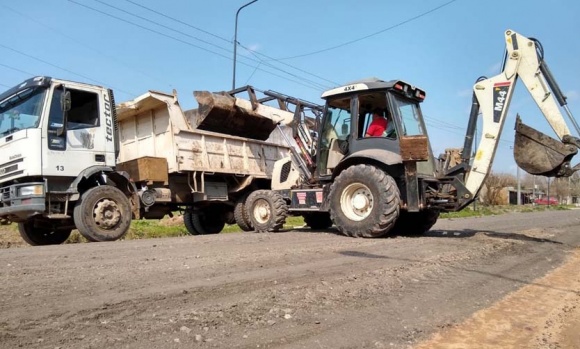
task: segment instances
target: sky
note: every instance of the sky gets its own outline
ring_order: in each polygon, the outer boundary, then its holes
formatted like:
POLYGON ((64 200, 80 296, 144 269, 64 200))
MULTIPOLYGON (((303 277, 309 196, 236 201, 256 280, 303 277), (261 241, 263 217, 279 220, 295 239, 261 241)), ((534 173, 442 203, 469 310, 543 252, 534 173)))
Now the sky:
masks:
MULTIPOLYGON (((505 48, 503 34, 507 28, 542 41, 546 60, 568 100, 569 108, 580 121, 580 2, 575 0, 516 0, 512 1, 440 0, 395 1, 389 0, 259 0, 245 8, 239 13, 236 88, 249 84, 261 90, 273 90, 321 104, 320 95, 324 90, 363 78, 376 77, 384 80, 401 79, 425 90, 428 96, 422 105, 434 153, 438 154, 446 148, 462 146, 470 110, 472 87, 477 77, 498 75, 505 48)), ((0 38, 0 90, 5 90, 32 76, 43 75, 106 86, 115 89, 117 103, 132 99, 148 90, 177 91, 181 105, 186 109, 196 107, 192 92, 196 90, 222 91, 232 89, 234 27, 236 10, 249 1, 219 0, 210 1, 188 0, 159 1, 149 0, 0 0, 0 28, 4 34, 0 38)), ((524 122, 550 135, 555 136, 521 82, 516 89, 493 167, 494 172, 516 173, 512 152, 515 116, 519 112, 524 122)))

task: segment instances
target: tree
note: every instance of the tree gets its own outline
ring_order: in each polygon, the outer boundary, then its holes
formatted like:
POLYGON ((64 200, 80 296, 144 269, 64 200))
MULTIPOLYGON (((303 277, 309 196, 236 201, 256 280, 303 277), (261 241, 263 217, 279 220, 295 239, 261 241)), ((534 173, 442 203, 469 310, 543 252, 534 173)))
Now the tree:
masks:
POLYGON ((504 202, 503 198, 505 194, 504 188, 508 187, 512 187, 517 184, 517 180, 515 176, 510 174, 504 173, 495 173, 491 172, 488 176, 484 184, 486 189, 486 193, 481 198, 484 204, 489 205, 498 205, 504 202))

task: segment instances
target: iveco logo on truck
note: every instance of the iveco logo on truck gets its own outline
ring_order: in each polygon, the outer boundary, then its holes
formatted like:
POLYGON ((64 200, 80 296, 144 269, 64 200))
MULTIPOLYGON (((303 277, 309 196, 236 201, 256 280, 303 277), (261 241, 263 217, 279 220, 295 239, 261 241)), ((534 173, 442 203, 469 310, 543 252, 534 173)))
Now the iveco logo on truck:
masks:
POLYGON ((108 142, 112 142, 113 138, 113 125, 110 97, 108 93, 104 94, 105 109, 105 113, 106 133, 106 139, 108 142))

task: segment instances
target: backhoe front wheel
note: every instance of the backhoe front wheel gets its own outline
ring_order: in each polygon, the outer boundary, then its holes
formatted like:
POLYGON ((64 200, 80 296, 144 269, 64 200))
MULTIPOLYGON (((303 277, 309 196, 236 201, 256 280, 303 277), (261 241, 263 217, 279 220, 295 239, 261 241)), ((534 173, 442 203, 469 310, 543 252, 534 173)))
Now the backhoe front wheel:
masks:
POLYGON ((399 215, 400 205, 400 194, 394 179, 383 171, 373 166, 367 165, 355 165, 341 172, 336 178, 330 189, 330 210, 332 220, 342 234, 355 237, 379 237, 388 233, 393 227, 399 215))
POLYGON ((248 197, 245 204, 251 224, 256 232, 272 232, 280 230, 284 225, 288 212, 288 207, 284 199, 279 193, 268 190, 258 190, 251 193, 248 197))
POLYGON ((125 194, 115 187, 107 185, 92 188, 85 192, 75 206, 73 215, 75 224, 80 233, 88 240, 93 242, 112 241, 122 238, 127 232, 130 226, 132 216, 130 203, 125 194))

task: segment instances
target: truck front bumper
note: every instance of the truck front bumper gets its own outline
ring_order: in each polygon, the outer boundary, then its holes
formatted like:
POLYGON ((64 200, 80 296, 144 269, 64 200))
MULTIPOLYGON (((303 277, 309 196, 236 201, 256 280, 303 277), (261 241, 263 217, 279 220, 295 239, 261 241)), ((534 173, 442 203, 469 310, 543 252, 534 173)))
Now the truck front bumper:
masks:
POLYGON ((30 217, 35 215, 44 213, 46 208, 45 199, 45 182, 33 182, 31 183, 24 183, 16 184, 0 188, 0 218, 2 218, 17 222, 25 220, 30 217))

